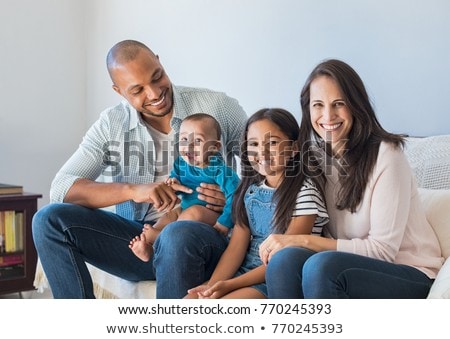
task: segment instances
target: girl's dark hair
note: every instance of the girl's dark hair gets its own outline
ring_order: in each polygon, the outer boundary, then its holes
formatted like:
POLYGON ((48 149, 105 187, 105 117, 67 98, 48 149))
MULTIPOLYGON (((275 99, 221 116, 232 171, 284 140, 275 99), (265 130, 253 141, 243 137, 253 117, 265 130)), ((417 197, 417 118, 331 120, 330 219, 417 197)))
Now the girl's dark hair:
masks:
MULTIPOLYGON (((361 79, 354 69, 344 62, 339 60, 331 59, 323 62, 316 66, 309 76, 301 92, 301 98, 302 118, 300 130, 300 138, 311 138, 315 135, 322 149, 328 150, 332 148, 326 144, 313 129, 310 116, 310 86, 315 79, 321 76, 325 76, 334 80, 340 88, 343 98, 353 117, 353 124, 349 133, 341 163, 343 164, 345 173, 340 173, 339 180, 342 185, 337 197, 336 206, 339 210, 349 209, 353 214, 361 201, 371 173, 375 165, 377 159, 380 143, 384 141, 392 144, 396 147, 403 147, 405 135, 392 134, 383 129, 377 118, 363 83, 361 79)), ((325 158, 327 152, 321 152, 325 158)))
POLYGON ((247 134, 250 125, 261 120, 268 120, 276 125, 287 137, 293 144, 298 146, 298 150, 288 162, 284 179, 274 193, 273 202, 276 206, 272 223, 273 227, 272 232, 277 233, 284 233, 287 229, 291 220, 297 197, 306 177, 310 177, 322 194, 323 192, 324 178, 320 169, 314 159, 308 157, 309 152, 304 152, 300 146, 304 146, 305 151, 308 149, 309 141, 303 142, 299 138, 299 126, 297 121, 291 113, 281 108, 264 108, 253 114, 247 121, 241 143, 241 181, 235 193, 233 201, 233 214, 235 217, 235 224, 249 226, 248 218, 244 202, 244 196, 249 186, 255 183, 260 183, 264 180, 264 176, 255 171, 248 158, 247 149, 247 134))

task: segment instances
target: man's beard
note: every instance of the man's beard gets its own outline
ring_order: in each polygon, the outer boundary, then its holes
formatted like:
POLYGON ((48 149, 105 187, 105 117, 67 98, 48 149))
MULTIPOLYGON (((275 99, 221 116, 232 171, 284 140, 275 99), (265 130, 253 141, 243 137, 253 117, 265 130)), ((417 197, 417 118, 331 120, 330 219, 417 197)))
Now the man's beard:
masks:
POLYGON ((150 116, 155 117, 163 117, 167 115, 172 112, 172 106, 171 108, 166 111, 165 111, 162 113, 156 113, 149 111, 145 112, 141 112, 141 114, 150 116))

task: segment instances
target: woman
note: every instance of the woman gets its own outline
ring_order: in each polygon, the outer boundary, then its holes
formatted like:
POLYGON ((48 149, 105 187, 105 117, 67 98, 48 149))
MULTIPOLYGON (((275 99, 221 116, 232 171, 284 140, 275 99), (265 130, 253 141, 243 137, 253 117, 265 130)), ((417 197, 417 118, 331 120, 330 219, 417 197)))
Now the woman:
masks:
POLYGON ((390 133, 383 129, 377 119, 362 81, 356 72, 347 64, 338 60, 328 60, 321 63, 312 71, 301 93, 302 119, 300 130, 300 139, 310 136, 327 179, 325 195, 330 221, 324 230, 324 237, 312 237, 308 235, 272 235, 261 244, 259 252, 262 260, 267 265, 266 278, 269 298, 425 298, 443 261, 438 241, 426 217, 420 202, 414 177, 402 149, 404 141, 402 136, 390 133))

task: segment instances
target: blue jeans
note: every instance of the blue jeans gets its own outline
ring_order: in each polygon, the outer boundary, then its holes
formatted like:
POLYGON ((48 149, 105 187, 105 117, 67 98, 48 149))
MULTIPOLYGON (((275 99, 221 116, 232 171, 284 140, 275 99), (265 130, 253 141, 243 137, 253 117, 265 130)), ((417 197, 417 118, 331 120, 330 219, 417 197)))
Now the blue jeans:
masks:
POLYGON ((128 220, 110 212, 66 203, 62 204, 50 204, 39 210, 33 217, 33 237, 37 251, 52 291, 54 298, 94 298, 92 280, 85 261, 109 273, 130 281, 158 280, 156 298, 181 298, 185 296, 188 289, 198 285, 209 279, 222 253, 227 245, 227 240, 209 225, 188 221, 175 222, 165 227, 154 244, 154 258, 148 262, 144 262, 135 256, 128 246, 130 240, 142 232, 142 223, 128 220))
POLYGON ((281 250, 272 257, 266 269, 266 281, 269 298, 288 299, 332 299, 336 298, 369 299, 396 299, 405 298, 409 299, 426 298, 430 288, 434 280, 427 277, 424 273, 413 267, 405 265, 395 264, 359 255, 335 251, 315 252, 298 247, 289 247, 281 250))

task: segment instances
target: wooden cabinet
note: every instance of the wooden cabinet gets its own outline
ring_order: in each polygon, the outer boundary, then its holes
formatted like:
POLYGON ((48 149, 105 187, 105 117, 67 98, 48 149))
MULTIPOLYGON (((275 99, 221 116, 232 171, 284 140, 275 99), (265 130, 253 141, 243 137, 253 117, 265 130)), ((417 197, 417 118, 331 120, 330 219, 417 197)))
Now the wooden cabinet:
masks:
POLYGON ((33 284, 37 260, 37 256, 32 237, 31 225, 33 216, 37 210, 37 199, 43 196, 39 194, 27 193, 21 194, 0 194, 0 294, 19 292, 35 289, 33 284))

